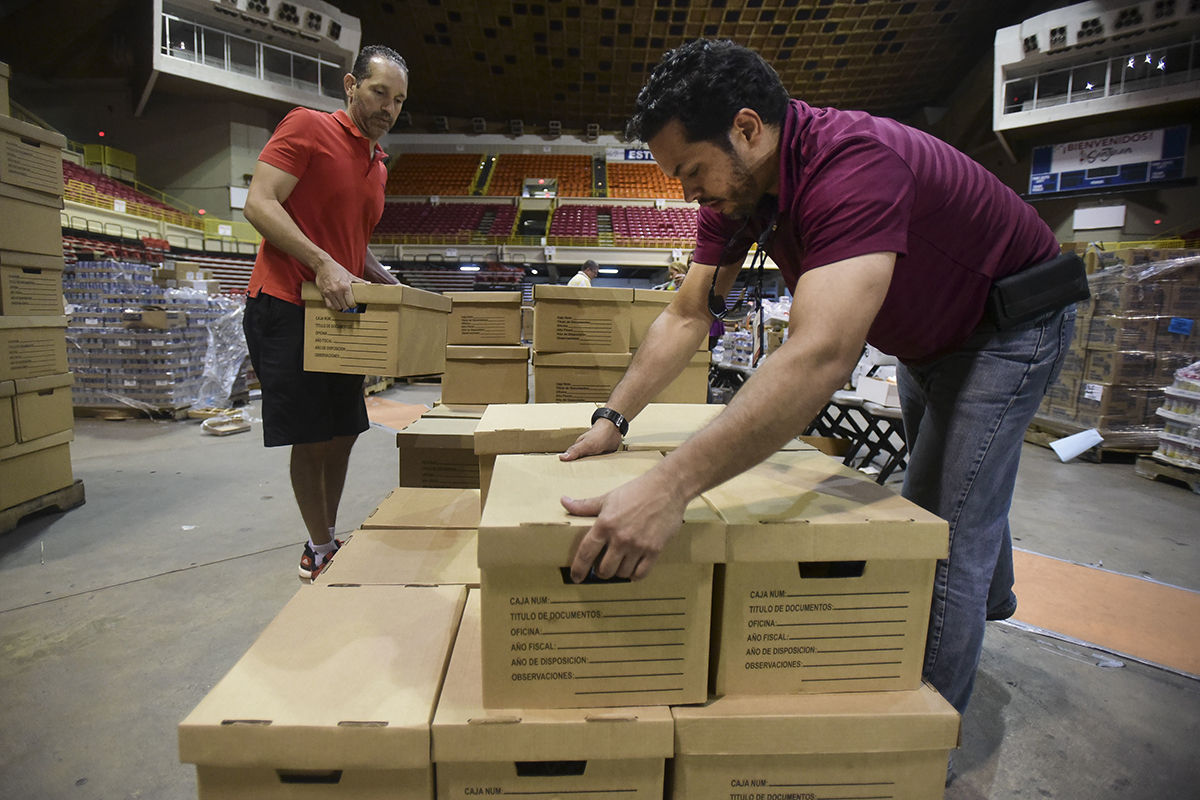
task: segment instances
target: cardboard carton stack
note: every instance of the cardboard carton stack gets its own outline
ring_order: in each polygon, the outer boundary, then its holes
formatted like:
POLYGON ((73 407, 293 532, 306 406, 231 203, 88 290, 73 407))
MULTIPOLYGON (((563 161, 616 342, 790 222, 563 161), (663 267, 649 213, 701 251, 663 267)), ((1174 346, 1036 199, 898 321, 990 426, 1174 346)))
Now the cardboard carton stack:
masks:
POLYGON ((448 325, 445 374, 442 379, 442 403, 453 405, 485 405, 493 403, 524 403, 528 401, 529 367, 529 347, 521 344, 521 292, 452 292, 445 295, 453 302, 448 325))
POLYGON ((479 420, 471 417, 422 417, 396 434, 399 459, 399 487, 480 489, 480 473, 479 462, 474 451, 474 434, 479 420))
POLYGON ((1175 371, 1200 358, 1200 251, 1130 249, 1106 254, 1100 268, 1089 276, 1092 299, 1078 305, 1075 334, 1057 382, 1051 386, 1039 410, 1036 425, 1062 435, 1096 427, 1104 438, 1106 448, 1151 451, 1157 446, 1163 418, 1155 413, 1165 403, 1165 388, 1172 383, 1175 371))
POLYGON ((67 145, 62 136, 8 117, 8 65, 0 65, 0 204, 0 510, 5 510, 72 485, 69 443, 73 438, 73 418, 70 401, 71 376, 68 371, 62 277, 64 264, 59 212, 63 207, 62 149, 67 145))
POLYGON ((534 287, 533 374, 534 403, 605 402, 630 364, 630 326, 634 290, 626 288, 588 288, 538 284, 534 287))
MULTIPOLYGON (((702 341, 698 350, 680 375, 653 400, 657 403, 708 403, 709 368, 712 356, 708 351, 708 340, 706 336, 702 341)), ((636 353, 652 324, 667 307, 675 296, 674 292, 646 289, 635 289, 632 309, 630 342, 631 350, 636 353)))
POLYGON ((131 407, 150 412, 171 412, 194 405, 202 384, 209 341, 208 328, 237 302, 194 289, 169 289, 155 283, 153 265, 112 261, 76 261, 65 277, 64 294, 72 309, 67 334, 70 346, 68 360, 76 378, 72 401, 79 407, 127 409, 131 407))

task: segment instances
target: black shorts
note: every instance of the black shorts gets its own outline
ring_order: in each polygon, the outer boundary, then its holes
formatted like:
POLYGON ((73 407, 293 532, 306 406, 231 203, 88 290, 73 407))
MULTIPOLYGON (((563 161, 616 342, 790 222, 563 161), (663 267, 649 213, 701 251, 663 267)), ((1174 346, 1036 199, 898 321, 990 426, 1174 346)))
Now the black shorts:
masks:
POLYGON ((267 447, 326 442, 334 437, 359 435, 369 428, 363 388, 364 376, 304 371, 303 366, 304 338, 304 308, 261 292, 258 298, 247 298, 243 324, 252 365, 261 385, 264 443, 267 447))

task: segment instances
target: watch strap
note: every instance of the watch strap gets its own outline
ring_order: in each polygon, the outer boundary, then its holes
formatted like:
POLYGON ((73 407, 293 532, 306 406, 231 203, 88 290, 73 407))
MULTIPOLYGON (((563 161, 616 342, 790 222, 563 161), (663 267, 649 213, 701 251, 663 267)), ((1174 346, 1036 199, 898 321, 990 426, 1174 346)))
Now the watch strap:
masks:
POLYGON ((628 432, 629 424, 625 417, 618 412, 610 408, 603 407, 596 410, 593 414, 591 420, 593 425, 598 419, 606 419, 613 423, 617 428, 623 438, 628 432))

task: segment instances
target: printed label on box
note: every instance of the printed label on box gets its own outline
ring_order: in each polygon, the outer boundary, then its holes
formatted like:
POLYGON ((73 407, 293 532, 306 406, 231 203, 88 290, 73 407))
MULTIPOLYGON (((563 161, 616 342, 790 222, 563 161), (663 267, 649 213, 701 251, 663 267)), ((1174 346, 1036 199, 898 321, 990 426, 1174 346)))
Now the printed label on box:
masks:
POLYGON ((1168 332, 1187 336, 1191 336, 1194 326, 1194 320, 1187 318, 1173 317, 1168 325, 1168 332))
POLYGON ((1085 399, 1099 402, 1103 400, 1104 394, 1104 385, 1098 384, 1086 383, 1084 390, 1084 395, 1085 399))

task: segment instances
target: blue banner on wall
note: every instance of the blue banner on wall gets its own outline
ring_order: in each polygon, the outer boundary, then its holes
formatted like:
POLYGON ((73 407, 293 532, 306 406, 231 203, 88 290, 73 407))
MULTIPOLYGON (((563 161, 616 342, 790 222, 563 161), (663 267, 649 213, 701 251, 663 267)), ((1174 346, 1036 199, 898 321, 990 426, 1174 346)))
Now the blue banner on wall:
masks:
POLYGON ((1039 147, 1033 150, 1029 194, 1044 195, 1053 193, 1173 180, 1184 177, 1186 152, 1190 131, 1188 124, 1170 128, 1132 133, 1039 147))

